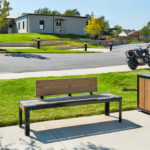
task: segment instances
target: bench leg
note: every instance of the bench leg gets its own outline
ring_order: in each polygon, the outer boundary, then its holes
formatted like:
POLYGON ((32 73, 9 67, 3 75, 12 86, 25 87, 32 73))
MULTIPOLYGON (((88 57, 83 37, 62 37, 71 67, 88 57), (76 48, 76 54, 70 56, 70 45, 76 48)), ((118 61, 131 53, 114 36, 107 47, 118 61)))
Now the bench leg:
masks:
POLYGON ((30 135, 30 111, 27 109, 25 109, 25 135, 28 136, 30 135))
POLYGON ((108 116, 109 116, 109 111, 110 103, 109 102, 105 102, 105 115, 108 116))
POLYGON ((119 121, 121 124, 122 120, 122 100, 120 100, 119 103, 119 121))
POLYGON ((19 127, 22 127, 22 110, 19 106, 19 127))

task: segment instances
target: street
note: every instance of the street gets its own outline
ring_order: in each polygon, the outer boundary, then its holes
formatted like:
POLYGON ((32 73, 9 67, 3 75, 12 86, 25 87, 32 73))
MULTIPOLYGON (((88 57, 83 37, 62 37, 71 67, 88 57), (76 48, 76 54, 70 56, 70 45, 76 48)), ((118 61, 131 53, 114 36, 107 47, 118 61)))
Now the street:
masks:
MULTIPOLYGON (((108 53, 84 53, 68 54, 70 53, 64 54, 34 54, 14 53, 10 53, 0 54, 0 73, 13 73, 30 72, 60 70, 77 69, 94 68, 99 67, 114 66, 121 65, 125 65, 126 63, 125 51, 131 49, 133 49, 139 47, 135 44, 131 44, 127 45, 113 46, 113 51, 108 53)), ((143 48, 147 46, 147 44, 140 44, 143 48)))

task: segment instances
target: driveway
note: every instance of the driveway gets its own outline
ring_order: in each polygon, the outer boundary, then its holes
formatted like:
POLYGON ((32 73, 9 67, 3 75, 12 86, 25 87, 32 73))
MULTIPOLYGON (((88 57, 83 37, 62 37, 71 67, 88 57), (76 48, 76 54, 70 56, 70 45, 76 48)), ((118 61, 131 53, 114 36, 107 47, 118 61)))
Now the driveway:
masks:
MULTIPOLYGON (((80 53, 76 54, 30 54, 16 53, 12 53, 0 54, 0 73, 14 73, 29 72, 48 71, 63 70, 78 69, 82 69, 100 67, 115 66, 120 65, 124 65, 126 64, 125 57, 125 51, 131 49, 138 47, 134 44, 130 44, 128 45, 114 46, 114 48, 112 52, 106 53, 94 53, 88 54, 90 53, 84 54, 85 53, 81 54, 80 53)), ((141 44, 144 48, 147 44, 141 44)))
POLYGON ((118 113, 112 113, 110 118, 103 115, 84 117, 68 119, 35 123, 31 124, 31 136, 29 137, 24 136, 24 128, 21 129, 17 126, 6 127, 0 128, 0 149, 29 150, 89 150, 150 150, 150 141, 149 143, 150 135, 150 116, 144 113, 136 111, 127 111, 123 113, 123 122, 118 124, 118 113))

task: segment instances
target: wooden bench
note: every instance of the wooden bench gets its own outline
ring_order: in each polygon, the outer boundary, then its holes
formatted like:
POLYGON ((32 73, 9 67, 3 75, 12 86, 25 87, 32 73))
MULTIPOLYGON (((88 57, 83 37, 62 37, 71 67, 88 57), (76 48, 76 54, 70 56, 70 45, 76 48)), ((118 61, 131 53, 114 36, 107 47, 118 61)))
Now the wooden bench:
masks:
POLYGON ((88 78, 68 79, 48 80, 40 80, 36 81, 36 96, 40 96, 40 99, 22 100, 20 100, 19 107, 19 125, 21 128, 22 124, 22 111, 25 111, 25 135, 28 136, 30 135, 30 110, 44 109, 60 107, 72 106, 79 105, 92 104, 101 103, 105 103, 105 115, 109 116, 109 103, 115 101, 119 102, 119 122, 121 122, 122 118, 122 98, 108 93, 94 94, 92 93, 97 91, 97 78, 95 77, 92 77, 88 78), (44 98, 44 96, 53 95, 57 95, 59 94, 68 94, 68 96, 67 96, 44 98), (86 92, 90 92, 90 94, 82 95, 71 95, 74 93, 83 93, 86 92))

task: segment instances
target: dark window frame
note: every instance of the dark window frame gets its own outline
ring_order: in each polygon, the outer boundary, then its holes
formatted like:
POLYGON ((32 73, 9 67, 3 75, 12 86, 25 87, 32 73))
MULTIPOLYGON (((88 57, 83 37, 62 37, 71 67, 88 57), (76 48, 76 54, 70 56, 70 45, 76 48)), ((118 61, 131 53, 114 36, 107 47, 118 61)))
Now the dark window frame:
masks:
POLYGON ((40 30, 44 30, 45 28, 45 21, 44 20, 40 20, 39 22, 40 26, 40 30))
POLYGON ((23 29, 25 29, 25 21, 23 21, 23 29))
POLYGON ((20 21, 18 24, 18 28, 20 31, 20 21))
POLYGON ((59 27, 63 26, 62 25, 62 22, 59 20, 56 21, 56 26, 59 27))
POLYGON ((9 24, 9 28, 12 28, 12 24, 9 24))

